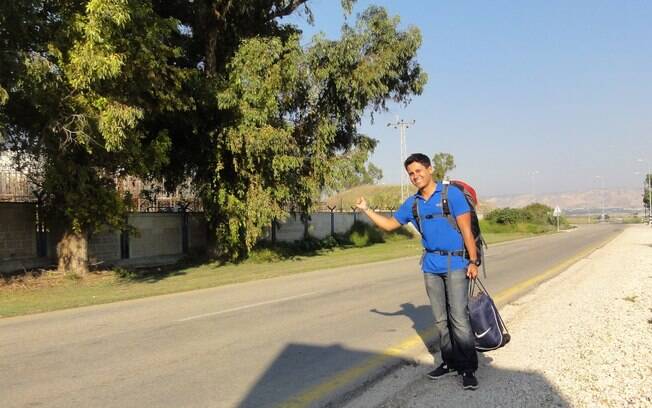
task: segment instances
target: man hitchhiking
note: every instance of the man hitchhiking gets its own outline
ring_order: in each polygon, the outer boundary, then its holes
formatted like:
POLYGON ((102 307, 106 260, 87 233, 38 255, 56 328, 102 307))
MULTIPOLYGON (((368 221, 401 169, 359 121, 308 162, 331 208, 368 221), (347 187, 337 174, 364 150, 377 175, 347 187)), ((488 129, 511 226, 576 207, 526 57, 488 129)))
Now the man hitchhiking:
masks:
POLYGON ((462 192, 456 188, 449 188, 447 193, 450 212, 457 222, 460 233, 455 229, 443 212, 442 205, 442 183, 433 181, 433 168, 429 159, 426 155, 418 153, 409 156, 404 164, 412 184, 419 190, 415 195, 408 198, 391 218, 376 213, 369 209, 366 201, 362 196, 355 205, 361 210, 380 228, 386 231, 392 231, 409 222, 413 223, 421 233, 424 252, 421 262, 427 293, 429 297, 440 342, 440 348, 443 362, 434 370, 427 374, 430 379, 437 379, 451 373, 461 374, 464 389, 476 389, 479 385, 474 373, 478 365, 473 332, 469 321, 468 300, 469 279, 477 278, 480 263, 471 227, 470 208, 462 192), (468 259, 464 256, 468 250, 468 259))

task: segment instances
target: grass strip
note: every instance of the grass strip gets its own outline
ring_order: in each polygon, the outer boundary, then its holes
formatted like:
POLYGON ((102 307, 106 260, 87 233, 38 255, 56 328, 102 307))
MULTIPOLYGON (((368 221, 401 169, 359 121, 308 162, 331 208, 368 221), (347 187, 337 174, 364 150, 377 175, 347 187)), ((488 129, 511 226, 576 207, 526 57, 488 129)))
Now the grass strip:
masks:
POLYGON ((82 279, 75 279, 52 272, 46 274, 38 278, 28 278, 0 286, 0 317, 4 318, 8 317, 118 301, 220 286, 317 270, 368 263, 411 256, 420 255, 420 242, 416 239, 395 239, 387 242, 360 248, 339 248, 315 251, 312 255, 298 256, 285 260, 270 263, 249 261, 238 264, 221 264, 213 262, 197 266, 178 269, 173 268, 157 270, 150 270, 144 276, 125 279, 113 271, 101 271, 90 273, 82 279))
MULTIPOLYGON (((318 250, 309 255, 297 256, 285 260, 266 262, 257 258, 237 264, 220 264, 213 262, 191 267, 176 267, 148 270, 146 274, 125 279, 114 271, 102 271, 91 273, 82 279, 76 279, 53 272, 49 272, 37 278, 25 278, 0 285, 0 318, 16 316, 112 302, 214 287, 323 269, 362 264, 418 255, 422 253, 420 240, 397 237, 382 243, 360 248, 356 247, 336 248, 328 250, 318 250)), ((489 243, 493 243, 535 235, 530 233, 513 232, 511 233, 487 233, 485 237, 489 243)))

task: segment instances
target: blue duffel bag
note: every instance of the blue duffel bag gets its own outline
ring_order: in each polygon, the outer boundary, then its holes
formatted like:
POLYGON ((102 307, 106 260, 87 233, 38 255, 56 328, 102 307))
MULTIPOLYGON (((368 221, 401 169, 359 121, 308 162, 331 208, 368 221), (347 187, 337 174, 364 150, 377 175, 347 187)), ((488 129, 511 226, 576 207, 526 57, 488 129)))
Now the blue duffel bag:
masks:
POLYGON ((509 342, 511 338, 495 304, 478 278, 472 280, 469 286, 469 300, 468 304, 472 329, 474 333, 476 350, 483 352, 497 349, 503 346, 509 342), (477 284, 477 294, 476 291, 476 282, 477 284))

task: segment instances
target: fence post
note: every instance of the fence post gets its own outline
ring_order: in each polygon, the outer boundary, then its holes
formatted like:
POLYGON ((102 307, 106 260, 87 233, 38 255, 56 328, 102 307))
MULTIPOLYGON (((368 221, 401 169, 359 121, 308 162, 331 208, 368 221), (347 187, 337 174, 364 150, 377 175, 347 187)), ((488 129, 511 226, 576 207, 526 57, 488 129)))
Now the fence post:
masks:
POLYGON ((36 247, 37 257, 47 257, 47 231, 45 221, 45 217, 43 211, 43 192, 35 192, 37 200, 36 207, 36 247))
MULTIPOLYGON (((120 240, 120 253, 121 259, 129 259, 130 256, 129 252, 129 234, 128 227, 126 228, 121 231, 120 240)), ((126 220, 127 227, 129 220, 129 216, 127 215, 126 220)))
POLYGON ((183 214, 182 223, 182 253, 187 254, 189 250, 189 213, 184 210, 183 214))
POLYGON ((186 255, 189 251, 189 214, 188 209, 191 203, 183 201, 178 201, 177 205, 179 209, 182 213, 182 226, 181 230, 182 234, 182 253, 186 255))
POLYGON ((272 221, 271 226, 271 241, 274 245, 276 242, 277 238, 276 234, 277 230, 277 221, 275 217, 272 221))
POLYGON ((351 206, 351 208, 353 212, 353 218, 354 224, 357 220, 357 207, 353 206, 351 206))
POLYGON ((330 212, 331 230, 331 236, 334 236, 335 234, 334 211, 334 210, 338 207, 334 206, 333 207, 327 206, 330 212))

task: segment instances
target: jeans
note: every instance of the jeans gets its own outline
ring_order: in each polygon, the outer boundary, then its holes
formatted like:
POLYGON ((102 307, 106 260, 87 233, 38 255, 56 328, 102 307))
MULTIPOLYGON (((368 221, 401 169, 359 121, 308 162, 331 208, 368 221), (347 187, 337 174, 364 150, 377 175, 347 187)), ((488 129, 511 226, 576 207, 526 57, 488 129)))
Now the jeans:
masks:
POLYGON ((470 323, 468 305, 468 293, 469 281, 464 270, 453 270, 446 274, 440 274, 424 273, 425 286, 429 297, 439 338, 443 362, 460 372, 475 371, 479 365, 475 348, 475 338, 470 323))

